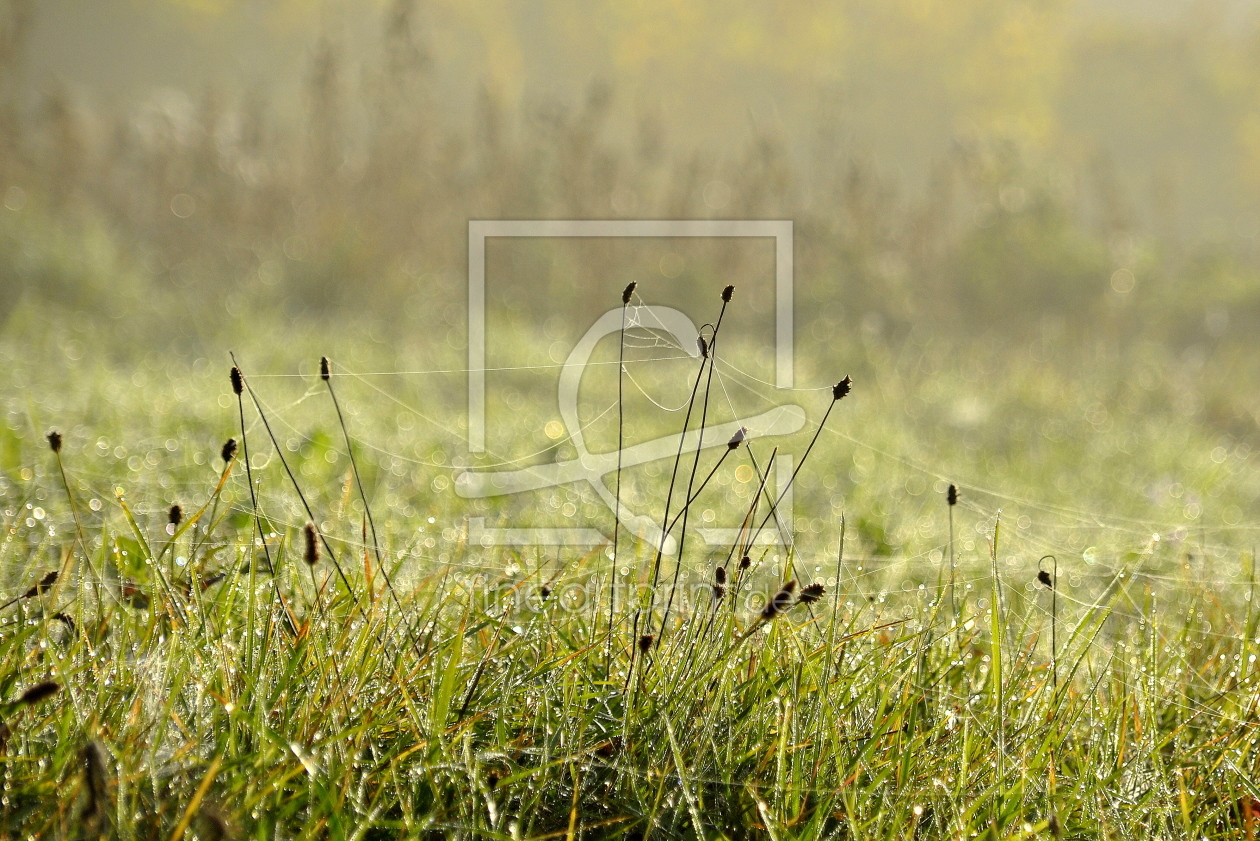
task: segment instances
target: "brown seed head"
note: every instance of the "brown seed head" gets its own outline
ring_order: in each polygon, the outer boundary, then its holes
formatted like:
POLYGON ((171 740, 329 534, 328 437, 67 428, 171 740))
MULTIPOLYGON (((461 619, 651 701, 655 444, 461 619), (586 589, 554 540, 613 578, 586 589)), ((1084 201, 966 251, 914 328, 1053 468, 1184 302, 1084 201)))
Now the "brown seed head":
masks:
POLYGON ((304 527, 304 560, 308 565, 313 566, 319 561, 320 553, 316 530, 314 524, 308 522, 304 527))
POLYGON ((603 742, 596 748, 595 753, 602 758, 609 758, 621 752, 624 746, 623 739, 619 736, 615 736, 603 742))
POLYGON ((544 601, 550 597, 552 591, 550 587, 544 584, 539 591, 541 597, 544 601))
POLYGON ((48 590, 55 583, 59 576, 59 572, 55 570, 46 573, 40 581, 25 592, 21 598, 28 599, 36 596, 48 590))
POLYGON ((58 431, 54 430, 47 433, 47 440, 53 453, 59 453, 62 446, 62 436, 58 431))
POLYGON ((641 654, 646 655, 650 650, 655 640, 654 635, 650 634, 643 634, 638 641, 638 646, 641 654))
POLYGON ((809 604, 819 601, 825 592, 825 587, 820 583, 814 583, 804 587, 798 598, 798 603, 809 604))
POLYGON ((628 305, 634 293, 638 283, 632 280, 623 290, 622 297, 623 305, 628 305))
POLYGON ((237 449, 237 441, 233 438, 229 438, 224 444, 221 451, 221 458, 225 463, 230 463, 235 457, 237 449))
POLYGON ((697 346, 702 357, 707 359, 709 355, 709 346, 703 336, 697 336, 697 346))
POLYGON ((230 373, 230 380, 234 393, 239 396, 243 393, 243 377, 238 367, 232 366, 230 373))
POLYGON ((121 599, 131 606, 139 610, 143 610, 148 608, 151 602, 149 596, 138 587, 134 581, 126 579, 120 582, 121 599))
POLYGON ((761 614, 762 620, 771 621, 791 606, 791 598, 796 586, 795 580, 790 580, 769 600, 763 609, 761 614))
POLYGON ((724 303, 729 303, 733 295, 734 285, 728 285, 722 290, 721 298, 724 303))
POLYGON ((951 483, 948 488, 947 493, 947 501, 948 505, 953 506, 957 504, 958 500, 958 491, 956 486, 951 483))
POLYGON ((737 449, 746 439, 748 435, 747 429, 744 427, 740 427, 728 441, 728 448, 731 450, 737 449))
POLYGON ((34 685, 23 692, 19 699, 19 703, 27 706, 37 704, 49 698, 61 690, 60 684, 52 681, 48 681, 34 685))
POLYGON ((218 572, 202 579, 201 580, 201 590, 206 590, 226 577, 226 573, 218 572))
POLYGON ((177 528, 182 522, 183 516, 182 507, 178 504, 173 504, 170 508, 168 514, 168 522, 177 528))
POLYGON ((841 399, 849 393, 851 389, 852 381, 849 376, 845 376, 842 380, 836 383, 833 387, 833 400, 837 401, 841 399))
POLYGON ((715 582, 720 585, 724 585, 727 580, 727 574, 725 568, 722 566, 718 566, 715 570, 715 582))
POLYGON ((1048 588, 1053 589, 1054 585, 1053 580, 1049 572, 1044 570, 1039 570, 1037 578, 1040 583, 1048 588))
POLYGON ((320 376, 323 381, 328 381, 330 377, 330 366, 328 358, 325 356, 321 356, 320 361, 320 376))
POLYGON ((739 565, 739 570, 747 570, 751 565, 751 560, 749 556, 746 555, 741 558, 739 565))

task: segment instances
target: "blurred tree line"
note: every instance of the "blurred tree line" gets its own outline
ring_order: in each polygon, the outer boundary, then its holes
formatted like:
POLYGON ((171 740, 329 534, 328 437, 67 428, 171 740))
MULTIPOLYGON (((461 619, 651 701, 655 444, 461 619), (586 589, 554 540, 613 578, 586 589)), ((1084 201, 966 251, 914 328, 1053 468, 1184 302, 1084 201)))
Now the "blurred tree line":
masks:
MULTIPOLYGON (((32 43, 44 3, 4 0, 0 19, 0 322, 25 304, 123 316, 157 300, 183 315, 161 320, 163 334, 186 339, 216 328, 231 297, 268 312, 319 317, 355 312, 400 330, 462 304, 469 218, 794 218, 800 320, 895 335, 916 331, 1072 342, 1085 335, 1188 347, 1245 336, 1260 325, 1260 25, 1236 4, 1201 2, 1184 15, 1086 14, 1064 0, 849 0, 792 7, 754 2, 599 4, 391 0, 371 7, 373 44, 350 46, 320 16, 277 1, 275 19, 310 36, 298 107, 281 107, 266 86, 161 93, 121 108, 103 107, 66 85, 45 85, 30 74, 32 43), (443 38, 460 27, 482 39, 480 66, 443 66, 443 38), (469 101, 453 101, 448 75, 476 78, 469 101), (534 78, 564 79, 561 95, 531 92, 534 78), (735 140, 713 140, 734 119, 735 140)), ((541 263, 524 307, 553 313, 572 277, 541 263)), ((226 0, 182 0, 191 26, 229 18, 248 4, 226 0)), ((712 262, 689 268, 703 289, 722 283, 723 265, 716 245, 712 262)), ((592 269, 622 281, 612 244, 592 269)))

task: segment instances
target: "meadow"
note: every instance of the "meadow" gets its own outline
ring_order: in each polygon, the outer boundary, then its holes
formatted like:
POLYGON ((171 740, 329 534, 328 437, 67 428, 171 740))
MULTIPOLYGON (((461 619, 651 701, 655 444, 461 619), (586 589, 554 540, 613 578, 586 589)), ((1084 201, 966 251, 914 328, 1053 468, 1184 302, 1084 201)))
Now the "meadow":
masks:
MULTIPOLYGON (((910 189, 852 146, 839 118, 810 127, 756 122, 742 151, 707 154, 669 137, 680 116, 623 106, 634 79, 593 80, 575 101, 505 103, 490 85, 474 106, 452 108, 411 2, 393 2, 374 50, 349 58, 327 40, 311 51, 299 108, 264 91, 156 98, 133 112, 93 110, 66 90, 0 86, 0 840, 11 838, 773 838, 1255 838, 1260 827, 1255 543, 1260 525, 1260 379, 1253 338, 1260 321, 1260 260, 1250 219, 1179 227, 1171 198, 1136 199, 1104 161, 1089 165, 976 118, 910 189), (774 333, 766 328, 774 263, 765 242, 495 243, 488 246, 486 452, 470 450, 466 251, 469 219, 793 219, 796 292, 793 390, 775 388, 774 333), (709 437, 703 452, 624 464, 595 488, 572 481, 517 494, 465 495, 470 475, 560 468, 704 426, 729 425, 790 402, 804 418, 792 434, 709 437), (568 421, 557 401, 557 373, 588 323, 620 308, 628 326, 596 343, 568 421), (598 532, 602 543, 516 546, 493 536, 524 527, 598 532), (651 307, 673 306, 704 327, 707 354, 653 326, 651 307), (668 529, 677 554, 635 533, 668 529)), ((1093 80, 1106 62, 1200 72, 1159 57, 1213 55, 1215 99, 1188 82, 1159 90, 1206 108, 1202 125, 1243 123, 1253 53, 1199 28, 1184 37, 1100 25, 1055 59, 1002 47, 1013 30, 1061 47, 1059 21, 978 2, 938 22, 980 58, 1032 56, 1031 75, 1093 80)), ((898 65, 926 30, 918 4, 890 4, 855 67, 898 65)), ((967 101, 1009 103, 985 84, 1049 90, 987 63, 939 56, 967 101)), ((19 81, 35 4, 4 5, 0 68, 19 81)), ((1222 158, 1213 174, 1245 195, 1244 164, 1222 158)))
MULTIPOLYGON (((249 386, 238 405, 225 361, 142 358, 128 374, 70 340, 43 356, 24 342, 5 344, 3 697, 5 701, 3 821, 10 837, 846 837, 1250 837, 1256 820, 1254 540, 1255 461, 1247 449, 1186 421, 1153 359, 1138 375, 1097 365, 1060 378, 1033 360, 959 364, 939 346, 895 353, 869 340, 845 351, 854 391, 836 403, 795 480, 790 545, 707 547, 694 535, 678 579, 666 557, 653 611, 645 607, 654 547, 620 533, 616 561, 620 577, 609 633, 611 551, 470 546, 466 519, 611 527, 611 512, 588 492, 562 487, 535 497, 462 500, 453 495, 460 423, 431 409, 450 374, 386 375, 406 350, 346 339, 321 381, 315 335, 236 351, 249 386), (335 385, 350 437, 345 439, 328 386, 335 385), (256 508, 243 461, 248 446, 256 508)), ((750 438, 726 457, 707 449, 699 477, 719 466, 691 507, 692 532, 718 513, 768 512, 775 498, 761 487, 771 443, 750 438)), ((706 360, 669 358, 663 374, 636 373, 671 412, 625 398, 625 425, 645 436, 680 427, 688 390, 706 360)), ((626 473, 623 500, 660 518, 669 463, 626 473)), ((590 402, 607 440, 615 367, 595 374, 590 402)), ((723 357, 738 335, 714 349, 716 379, 730 394, 757 382, 723 357)), ((810 420, 794 442, 801 453, 834 395, 826 386, 800 395, 810 420)), ((546 451, 545 400, 514 419, 546 451)))

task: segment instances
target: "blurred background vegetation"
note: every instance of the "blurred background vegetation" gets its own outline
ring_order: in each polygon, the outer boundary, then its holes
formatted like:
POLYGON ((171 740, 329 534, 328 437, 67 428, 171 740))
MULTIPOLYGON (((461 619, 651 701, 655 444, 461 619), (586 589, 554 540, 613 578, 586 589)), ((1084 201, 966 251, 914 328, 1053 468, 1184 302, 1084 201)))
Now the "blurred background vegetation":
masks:
MULTIPOLYGON (((463 364, 467 220, 481 218, 788 218, 795 221, 799 377, 825 380, 877 357, 928 378, 944 366, 975 385, 1053 371, 1064 395, 1085 368, 1111 384, 1060 408, 1077 414, 1131 386, 1142 395, 1130 411, 1162 412, 1234 442, 1259 443, 1260 375, 1252 358, 1260 312, 1260 15, 1249 3, 1095 0, 841 0, 812 4, 481 0, 322 0, 0 0, 0 323, 10 359, 73 361, 85 354, 119 363, 156 354, 221 358, 226 341, 267 346, 303 330, 350 346, 368 336, 400 371, 428 358, 463 364)), ((521 261, 521 282, 538 294, 503 295, 527 331, 572 306, 564 292, 595 277, 615 291, 635 278, 651 300, 652 278, 628 271, 612 244, 521 261)), ((654 280, 709 296, 739 269, 742 253, 716 245, 654 280)))

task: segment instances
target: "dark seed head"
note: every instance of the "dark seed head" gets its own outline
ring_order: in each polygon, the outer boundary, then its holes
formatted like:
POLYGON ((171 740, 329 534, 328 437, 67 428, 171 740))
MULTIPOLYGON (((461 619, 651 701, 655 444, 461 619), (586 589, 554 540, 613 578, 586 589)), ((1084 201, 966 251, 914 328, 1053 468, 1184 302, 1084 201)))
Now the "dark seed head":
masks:
POLYGON ((230 373, 230 378, 232 387, 235 394, 239 396, 243 393, 243 377, 238 367, 232 366, 230 373))
POLYGON ((761 616, 763 620, 771 621, 791 606, 791 597, 796 585, 795 580, 790 580, 768 601, 762 611, 761 616))
POLYGON ((181 524, 183 517, 182 507, 178 504, 173 504, 170 508, 168 514, 168 522, 172 525, 177 527, 181 524))
POLYGON ((810 604, 818 601, 825 594, 825 587, 820 583, 815 583, 807 586, 803 589, 798 598, 799 603, 810 604))
POLYGON ((47 440, 51 449, 55 453, 59 453, 62 446, 62 436, 58 431, 54 430, 47 433, 47 440))
POLYGON ((33 705, 41 702, 49 698, 59 692, 61 687, 58 683, 51 681, 47 681, 35 685, 24 691, 20 697, 19 702, 24 705, 33 705))
POLYGON ((723 303, 729 303, 733 295, 734 285, 727 285, 723 290, 721 296, 723 303))
POLYGON ((232 834, 225 818, 214 809, 201 808, 198 813, 197 818, 200 824, 197 835, 207 841, 224 841, 231 838, 232 834))
POLYGON ((235 457, 237 449, 237 441, 233 438, 229 438, 224 444, 221 451, 221 458, 225 463, 230 463, 235 457))
POLYGON ((638 282, 632 281, 623 289, 622 298, 623 304, 628 304, 630 301, 634 293, 638 282))
POLYGON ((330 366, 328 358, 325 356, 321 356, 320 363, 320 376, 323 381, 328 381, 330 377, 330 366))
POLYGON ((491 770, 487 773, 486 780, 487 788, 493 792, 496 788, 500 780, 500 776, 498 770, 491 770))
POLYGON ((1040 570, 1037 577, 1039 582, 1048 588, 1053 589, 1054 586, 1053 581, 1049 572, 1044 570, 1040 570))
POLYGON ((697 345, 701 355, 704 358, 708 358, 709 354, 709 348, 707 343, 703 336, 697 336, 697 345))
POLYGON ((218 572, 202 579, 201 580, 201 588, 203 591, 207 589, 222 580, 226 577, 226 573, 218 572))
POLYGON ((103 751, 95 741, 89 741, 83 751, 84 773, 86 788, 87 801, 84 807, 83 817, 95 819, 99 817, 104 806, 106 783, 106 766, 103 751))
POLYGON ((654 635, 650 634, 644 634, 639 639, 638 644, 640 652, 645 655, 650 651, 655 640, 654 635))
POLYGON ((749 556, 746 555, 741 558, 739 565, 739 570, 747 570, 751 565, 751 560, 749 556))
POLYGON ((715 581, 717 584, 722 585, 726 583, 727 578, 726 569, 722 566, 718 566, 715 570, 715 581))
POLYGON ((539 591, 542 600, 548 599, 552 592, 550 586, 543 585, 539 591))
POLYGON ((313 566, 319 561, 320 553, 316 530, 313 524, 308 522, 304 527, 304 560, 308 565, 313 566))
POLYGON ((958 492, 957 488, 954 484, 950 484, 947 491, 947 501, 950 506, 956 505, 958 501, 958 492))
POLYGON ((845 376, 842 380, 836 383, 833 387, 833 400, 839 401, 850 392, 852 384, 850 376, 845 376))
POLYGON ((728 441, 728 448, 731 450, 737 449, 746 439, 748 434, 746 428, 740 427, 728 441))
POLYGON ((135 582, 124 579, 120 584, 120 588, 122 599, 131 606, 139 610, 143 610, 148 608, 151 602, 150 598, 137 586, 135 582))
POLYGON ((24 593, 22 598, 27 599, 38 595, 48 590, 55 583, 59 576, 59 572, 55 570, 49 572, 36 584, 30 588, 24 593))

